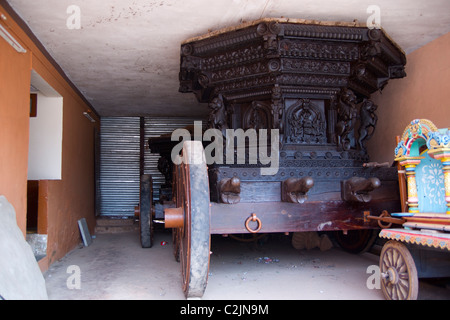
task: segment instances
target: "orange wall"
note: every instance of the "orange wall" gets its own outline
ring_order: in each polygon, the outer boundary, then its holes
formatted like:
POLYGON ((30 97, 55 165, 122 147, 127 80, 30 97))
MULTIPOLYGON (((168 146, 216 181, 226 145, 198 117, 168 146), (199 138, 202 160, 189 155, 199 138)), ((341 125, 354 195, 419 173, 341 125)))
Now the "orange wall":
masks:
POLYGON ((397 135, 401 136, 405 128, 413 119, 422 118, 429 119, 439 128, 450 127, 450 32, 443 36, 414 51, 407 56, 406 78, 391 80, 381 94, 375 94, 371 97, 378 106, 377 114, 379 119, 374 136, 368 142, 368 151, 372 161, 382 162, 394 160, 395 139, 397 135))
POLYGON ((48 202, 39 204, 41 210, 47 210, 47 219, 48 247, 47 251, 48 265, 62 257, 80 243, 81 239, 77 221, 85 217, 92 234, 95 226, 94 149, 94 128, 99 125, 99 119, 93 124, 81 113, 90 109, 88 106, 40 50, 32 40, 6 12, 0 5, 0 12, 5 14, 7 19, 1 23, 8 28, 13 35, 27 50, 27 54, 19 54, 1 38, 0 43, 0 155, 1 159, 0 174, 0 194, 5 194, 16 210, 18 224, 24 233, 26 228, 26 194, 28 151, 30 70, 34 70, 63 97, 62 180, 42 181, 47 199, 39 199, 48 202))
POLYGON ((29 129, 29 100, 31 69, 31 52, 19 53, 12 48, 3 38, 0 38, 0 195, 4 195, 14 207, 16 211, 16 216, 18 225, 23 232, 26 228, 27 186, 28 151, 29 129))
POLYGON ((38 73, 56 90, 63 96, 63 135, 62 158, 62 180, 48 180, 47 185, 47 193, 48 201, 47 210, 48 254, 49 264, 59 259, 76 246, 80 241, 80 234, 77 222, 81 218, 85 217, 92 234, 95 226, 95 215, 94 198, 95 194, 94 181, 94 125, 81 113, 89 108, 72 91, 67 85, 65 81, 61 80, 46 64, 41 62, 38 56, 33 56, 33 69, 38 73))

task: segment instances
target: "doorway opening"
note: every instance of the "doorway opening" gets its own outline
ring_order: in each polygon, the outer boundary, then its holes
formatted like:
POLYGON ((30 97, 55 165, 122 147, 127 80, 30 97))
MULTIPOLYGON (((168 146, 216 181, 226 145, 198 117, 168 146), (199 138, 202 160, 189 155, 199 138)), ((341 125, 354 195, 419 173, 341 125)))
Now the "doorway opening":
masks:
POLYGON ((61 95, 53 88, 36 72, 32 69, 31 73, 30 94, 30 119, 29 138, 27 196, 27 233, 26 237, 38 262, 47 256, 47 240, 48 234, 47 230, 48 188, 48 184, 49 180, 61 180, 62 152, 62 125, 63 99, 61 95))

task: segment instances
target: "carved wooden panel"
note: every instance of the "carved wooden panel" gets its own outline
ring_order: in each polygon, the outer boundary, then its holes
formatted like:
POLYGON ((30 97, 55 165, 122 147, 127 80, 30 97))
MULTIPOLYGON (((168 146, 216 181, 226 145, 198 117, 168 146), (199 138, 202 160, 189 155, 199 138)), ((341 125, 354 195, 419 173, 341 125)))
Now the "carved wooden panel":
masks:
POLYGON ((287 143, 308 144, 324 144, 327 142, 326 131, 326 122, 323 101, 312 101, 309 99, 297 99, 287 110, 285 120, 285 138, 287 143))
POLYGON ((243 112, 242 121, 242 129, 246 130, 249 129, 255 129, 255 130, 271 128, 272 126, 271 108, 270 103, 258 101, 255 101, 242 107, 242 114, 243 112))

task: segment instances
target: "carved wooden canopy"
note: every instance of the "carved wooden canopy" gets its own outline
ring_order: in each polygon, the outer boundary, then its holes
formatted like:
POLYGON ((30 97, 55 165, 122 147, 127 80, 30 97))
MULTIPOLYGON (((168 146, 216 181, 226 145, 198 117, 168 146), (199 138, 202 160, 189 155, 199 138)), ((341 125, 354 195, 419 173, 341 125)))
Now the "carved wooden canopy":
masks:
POLYGON ((284 19, 262 19, 233 28, 229 28, 185 41, 181 47, 180 92, 195 92, 199 102, 209 102, 216 94, 221 94, 229 101, 242 101, 265 97, 272 98, 273 95, 303 93, 317 94, 324 93, 336 93, 344 87, 352 90, 358 98, 369 97, 371 93, 383 88, 389 79, 404 77, 405 54, 387 35, 383 29, 368 29, 365 25, 353 23, 337 23, 284 19))

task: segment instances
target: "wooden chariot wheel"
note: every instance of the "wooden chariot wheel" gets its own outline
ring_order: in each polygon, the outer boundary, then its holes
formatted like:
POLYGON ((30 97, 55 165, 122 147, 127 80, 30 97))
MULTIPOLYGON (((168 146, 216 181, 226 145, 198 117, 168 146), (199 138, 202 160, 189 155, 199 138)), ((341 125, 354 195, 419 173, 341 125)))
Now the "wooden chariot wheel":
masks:
POLYGON ((356 254, 367 252, 373 245, 377 237, 377 230, 369 229, 360 229, 358 230, 349 230, 345 233, 342 231, 338 231, 334 232, 335 239, 341 248, 348 252, 356 254))
MULTIPOLYGON (((181 187, 182 183, 180 183, 181 177, 181 166, 178 165, 174 165, 172 177, 172 190, 173 200, 177 207, 182 207, 183 202, 181 197, 182 191, 181 187)), ((181 239, 180 241, 181 228, 172 228, 173 253, 176 261, 180 263, 180 245, 181 239)))
POLYGON ((404 244, 393 240, 390 240, 384 245, 380 255, 381 288, 386 299, 393 300, 417 300, 419 283, 417 270, 412 255, 404 244))
POLYGON ((171 216, 178 216, 181 221, 176 223, 179 226, 173 229, 174 251, 175 258, 181 262, 182 285, 186 298, 203 296, 207 283, 210 258, 210 218, 209 183, 205 158, 202 144, 198 141, 186 141, 183 146, 182 153, 183 162, 174 171, 174 175, 176 179, 174 189, 177 208, 168 211, 176 214, 171 216))
POLYGON ((153 231, 152 202, 153 198, 152 187, 152 179, 151 175, 146 174, 141 176, 140 185, 139 215, 140 240, 142 248, 148 248, 152 247, 153 243, 153 231))

